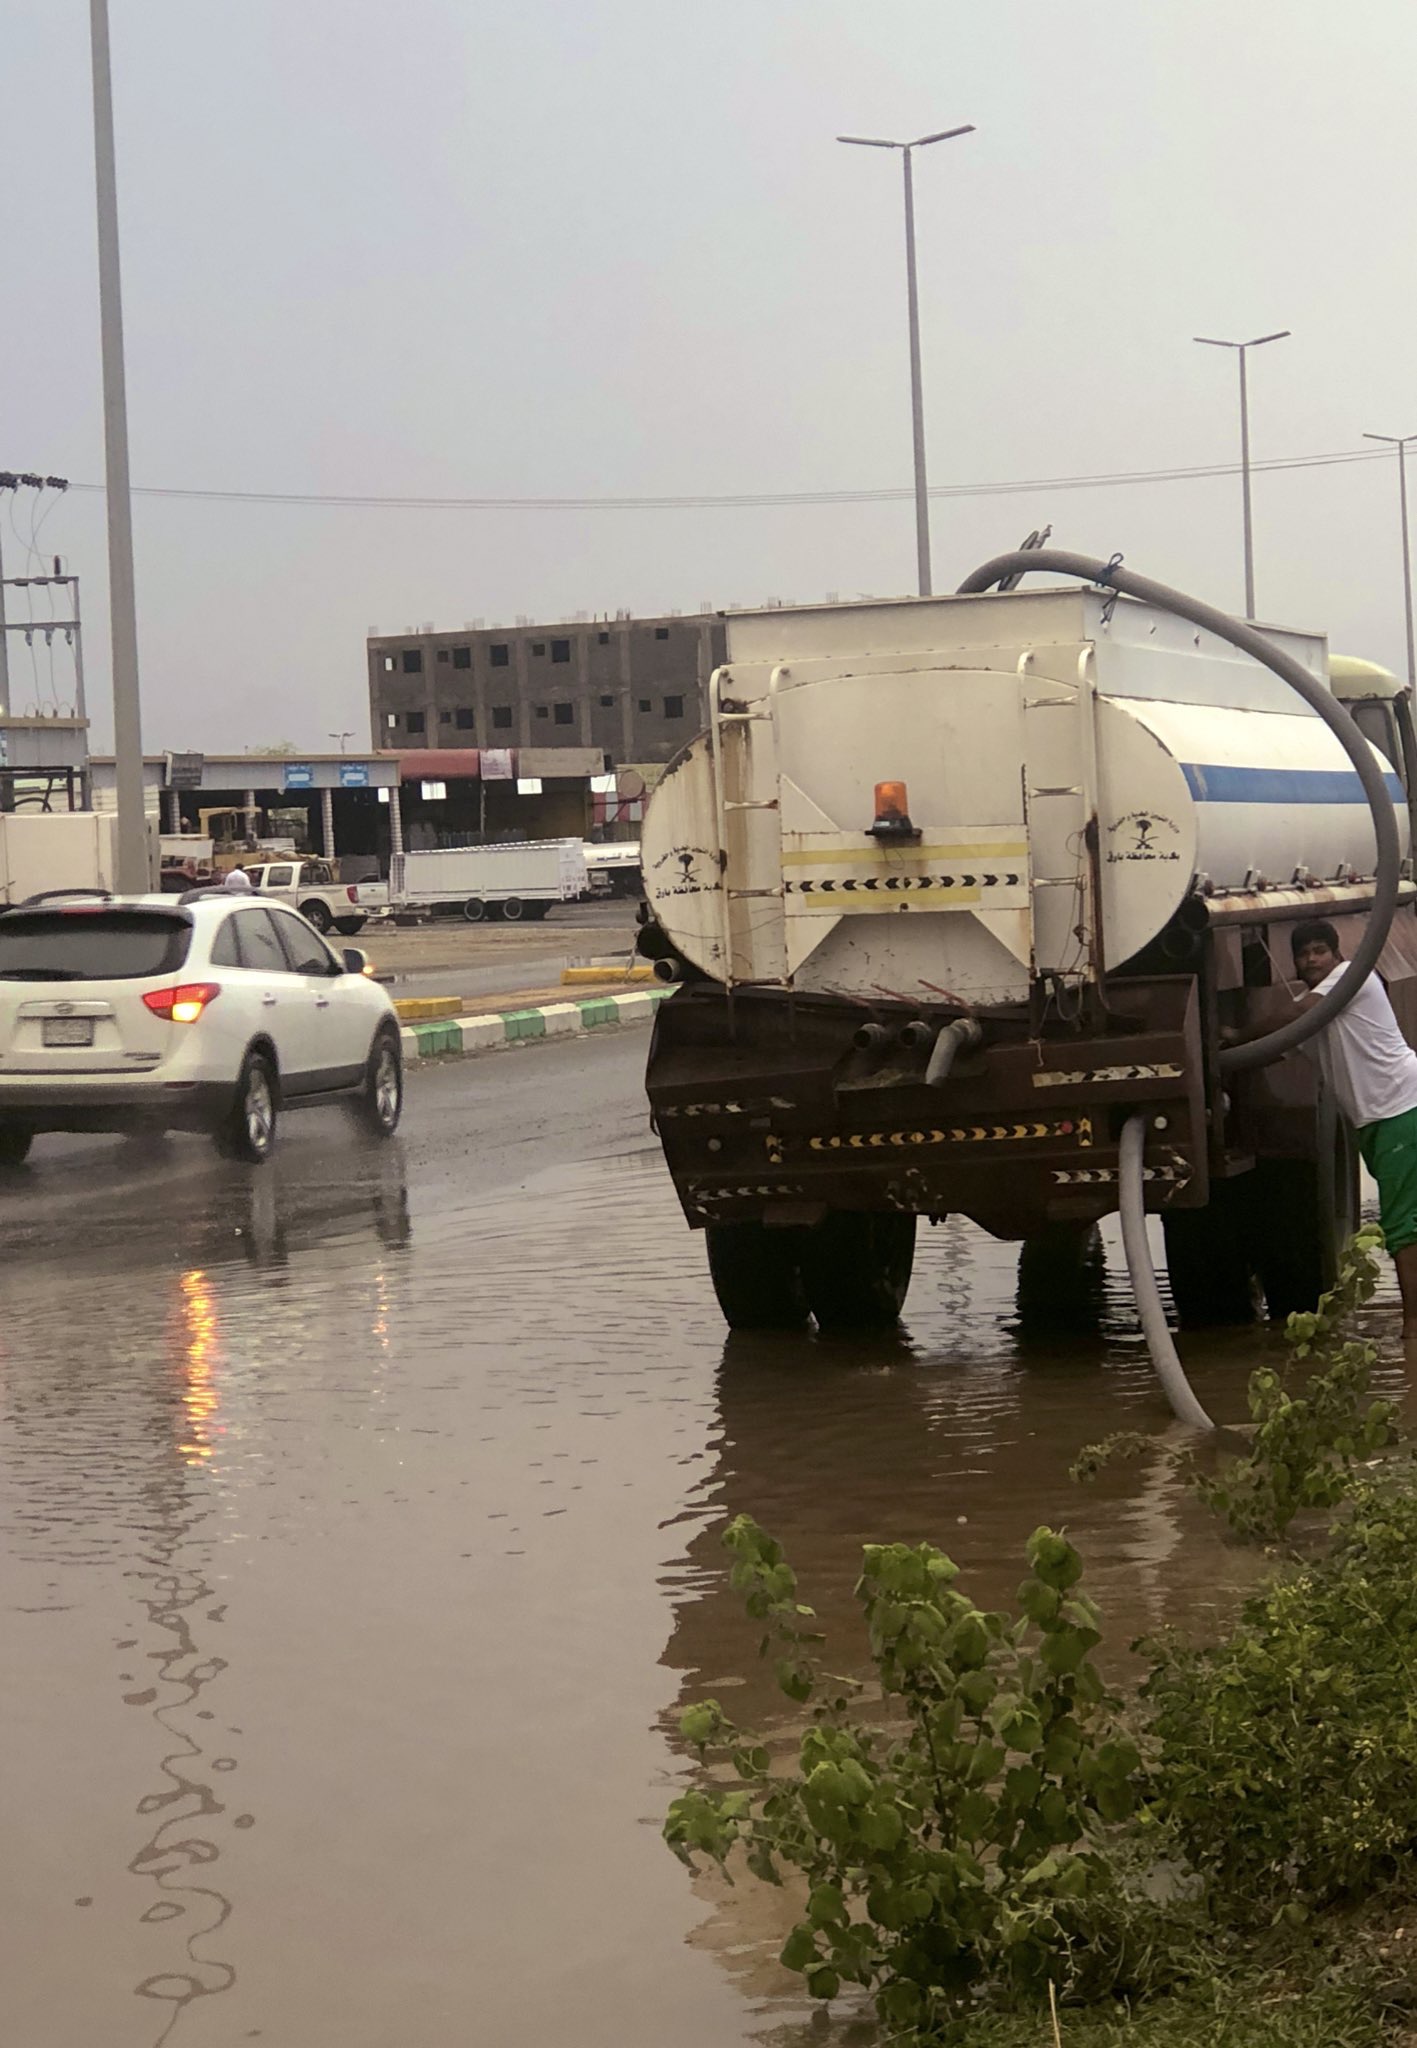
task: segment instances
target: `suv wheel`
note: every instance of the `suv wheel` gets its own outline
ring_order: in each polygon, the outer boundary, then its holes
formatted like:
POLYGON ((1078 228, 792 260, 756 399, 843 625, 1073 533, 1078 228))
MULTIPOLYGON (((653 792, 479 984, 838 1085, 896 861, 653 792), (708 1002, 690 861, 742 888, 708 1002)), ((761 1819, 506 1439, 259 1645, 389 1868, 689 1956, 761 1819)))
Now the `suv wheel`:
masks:
POLYGON ((403 1103, 403 1073, 400 1041, 390 1028, 380 1032, 371 1050, 364 1078, 354 1105, 357 1118, 363 1127, 374 1136, 384 1139, 392 1136, 399 1124, 403 1103))
POLYGON ((32 1146, 34 1135, 33 1131, 21 1125, 0 1125, 0 1167, 17 1167, 24 1163, 32 1146))
POLYGON ((258 1165, 268 1159, 274 1146, 278 1116, 278 1096, 274 1067, 264 1054, 252 1051, 245 1059, 236 1087, 233 1105, 216 1132, 217 1146, 228 1156, 258 1165))

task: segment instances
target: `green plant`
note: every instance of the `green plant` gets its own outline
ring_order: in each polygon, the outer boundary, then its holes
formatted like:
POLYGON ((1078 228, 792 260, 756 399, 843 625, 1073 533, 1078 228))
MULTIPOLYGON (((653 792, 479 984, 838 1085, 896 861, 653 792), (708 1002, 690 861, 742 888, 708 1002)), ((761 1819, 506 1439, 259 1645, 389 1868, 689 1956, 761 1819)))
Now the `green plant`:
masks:
POLYGON ((1368 1225, 1346 1243, 1334 1287, 1321 1298, 1314 1313, 1291 1313, 1284 1332, 1291 1356, 1282 1369, 1262 1365, 1250 1375, 1247 1400, 1254 1432, 1244 1456, 1223 1459, 1212 1473, 1195 1468, 1194 1453, 1133 1431, 1119 1431, 1081 1450, 1069 1471, 1074 1481, 1088 1482, 1110 1462, 1145 1455, 1159 1457, 1185 1476, 1195 1493, 1247 1541, 1268 1542, 1282 1537, 1301 1510, 1333 1507, 1350 1491, 1362 1464, 1400 1439, 1395 1404, 1380 1399, 1365 1403, 1377 1348, 1344 1335, 1351 1316, 1376 1290, 1382 1233, 1368 1225))
POLYGON ((1271 1578, 1246 1602, 1237 1625, 1218 1646, 1196 1649, 1165 1636, 1145 1646, 1157 1661, 1145 1687, 1158 1754, 1151 1778, 1149 1809, 1170 1827, 1187 1860, 1209 1878, 1216 1903, 1233 1919, 1271 1918, 1298 1924, 1312 1908, 1366 1893, 1401 1868, 1417 1846, 1417 1503, 1408 1469, 1360 1483, 1324 1557, 1271 1578))
POLYGON ((1255 1432, 1247 1456, 1224 1463, 1214 1475, 1195 1473, 1192 1482, 1201 1499, 1224 1516, 1237 1533, 1253 1541, 1281 1537, 1300 1510, 1333 1506, 1351 1489, 1356 1466, 1398 1439, 1394 1404, 1379 1399, 1363 1406, 1377 1352, 1373 1345, 1344 1336, 1349 1317, 1375 1292, 1382 1235, 1375 1225, 1357 1232, 1344 1249, 1337 1280, 1312 1313, 1292 1313, 1285 1328, 1293 1362, 1282 1372, 1263 1366, 1251 1375, 1248 1399, 1255 1432), (1299 1390, 1292 1385, 1296 1367, 1307 1366, 1310 1375, 1299 1390))
POLYGON ((1017 1619, 978 1609, 956 1585, 957 1567, 932 1546, 866 1545, 858 1589, 881 1690, 905 1712, 904 1731, 882 1732, 853 1713, 850 1691, 825 1676, 808 1648, 810 1611, 796 1601, 796 1580, 778 1544, 744 1515, 724 1535, 750 1616, 767 1623, 763 1651, 777 1649, 777 1679, 792 1700, 812 1706, 793 1770, 773 1774, 765 1747, 736 1729, 712 1699, 686 1711, 680 1728, 702 1754, 722 1754, 743 1782, 733 1790, 690 1790, 672 1803, 665 1827, 666 1841, 686 1863, 702 1852, 722 1867, 739 1850, 752 1874, 772 1884, 794 1877, 804 1885, 805 1908, 781 1955, 822 2000, 851 1984, 869 1991, 889 2028, 932 2040, 953 2039, 987 1983, 1036 1993, 1052 1981, 1063 1994, 1094 1995, 1156 1967, 1156 1910, 1123 1882, 1109 1848, 1134 1809, 1139 1758, 1089 1657, 1100 1638, 1097 1612, 1080 1589, 1081 1559, 1063 1536, 1041 1527, 1030 1539, 1017 1619))

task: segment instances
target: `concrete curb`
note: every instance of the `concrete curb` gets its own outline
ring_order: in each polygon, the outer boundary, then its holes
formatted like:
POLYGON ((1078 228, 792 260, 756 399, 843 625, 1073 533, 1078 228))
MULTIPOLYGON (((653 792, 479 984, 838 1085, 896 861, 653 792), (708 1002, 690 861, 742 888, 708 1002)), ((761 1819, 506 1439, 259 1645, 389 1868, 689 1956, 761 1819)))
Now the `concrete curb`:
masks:
POLYGON ((664 987, 553 1003, 524 1009, 426 1021, 404 1026, 401 1033, 405 1063, 411 1064, 433 1057, 468 1055, 543 1038, 569 1036, 610 1027, 650 1023, 656 1007, 674 991, 664 987))

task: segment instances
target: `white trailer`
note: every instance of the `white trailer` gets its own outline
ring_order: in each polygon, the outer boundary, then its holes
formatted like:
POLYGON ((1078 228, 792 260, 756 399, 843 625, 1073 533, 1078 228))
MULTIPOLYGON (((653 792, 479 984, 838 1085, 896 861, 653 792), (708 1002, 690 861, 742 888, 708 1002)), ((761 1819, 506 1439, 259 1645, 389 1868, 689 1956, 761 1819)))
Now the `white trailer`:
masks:
MULTIPOLYGON (((57 812, 18 811, 0 814, 0 905, 11 906, 48 891, 73 890, 117 891, 117 818, 115 812, 57 812)), ((157 817, 148 818, 149 887, 157 888, 159 865, 157 817)))
POLYGON ((584 847, 579 838, 533 842, 515 842, 474 847, 415 850, 396 855, 391 862, 389 893, 392 914, 460 915, 472 923, 499 918, 511 921, 543 918, 553 903, 574 901, 586 894, 589 886, 584 847))

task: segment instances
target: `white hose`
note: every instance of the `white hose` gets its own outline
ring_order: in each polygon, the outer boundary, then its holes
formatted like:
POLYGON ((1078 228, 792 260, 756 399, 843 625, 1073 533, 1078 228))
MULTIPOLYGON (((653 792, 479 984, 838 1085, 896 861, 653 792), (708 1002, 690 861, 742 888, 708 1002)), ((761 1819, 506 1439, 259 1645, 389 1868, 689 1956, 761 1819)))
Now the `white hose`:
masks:
POLYGON ((1123 1127, 1119 1150, 1119 1205, 1125 1254, 1132 1287, 1151 1361, 1174 1414, 1184 1424, 1208 1431, 1215 1427, 1190 1385, 1175 1348, 1160 1299, 1147 1235, 1143 1162, 1146 1125, 1145 1113, 1132 1114, 1123 1127))

